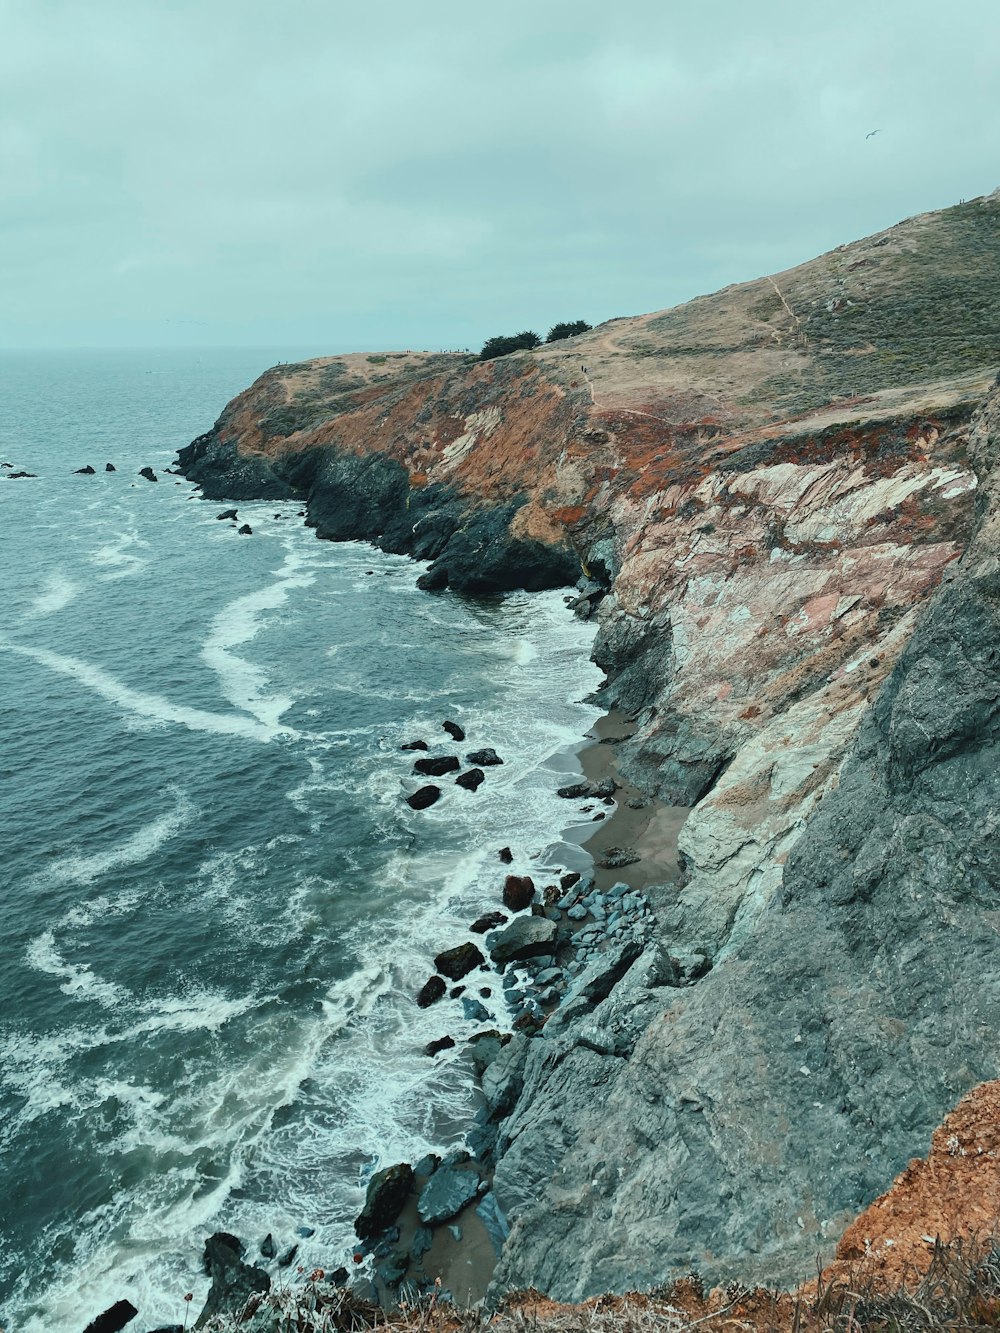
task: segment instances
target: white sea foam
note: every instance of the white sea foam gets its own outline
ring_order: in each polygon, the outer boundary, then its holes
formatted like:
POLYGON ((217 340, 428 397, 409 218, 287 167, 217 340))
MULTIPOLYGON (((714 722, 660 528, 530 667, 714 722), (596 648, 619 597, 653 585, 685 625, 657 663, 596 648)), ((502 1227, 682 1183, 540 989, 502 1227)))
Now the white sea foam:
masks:
POLYGON ((174 806, 127 836, 115 847, 96 853, 74 852, 53 862, 44 871, 44 879, 65 882, 88 883, 114 869, 138 864, 146 860, 190 822, 195 812, 193 806, 183 792, 175 788, 170 790, 175 800, 174 806))
POLYGON ((265 744, 282 735, 294 736, 294 730, 237 715, 221 714, 174 704, 162 696, 134 689, 100 667, 70 655, 0 640, 0 650, 5 650, 35 661, 48 669, 71 678, 118 707, 127 718, 141 726, 180 725, 195 731, 240 737, 265 744))
POLYGON ((73 600, 79 591, 79 585, 61 571, 48 575, 43 590, 32 602, 28 617, 39 617, 53 614, 61 610, 73 600))
POLYGON ((149 549, 149 542, 139 537, 137 532, 131 531, 120 534, 116 540, 98 547, 87 559, 90 564, 104 571, 98 576, 101 581, 116 581, 140 573, 149 563, 148 559, 137 555, 132 548, 142 548, 149 549))
POLYGON ((45 931, 30 942, 26 952, 26 961, 34 970, 62 979, 59 989, 65 994, 81 1000, 92 1000, 107 1008, 115 1008, 126 999, 128 993, 114 983, 103 979, 94 974, 87 964, 71 964, 63 958, 56 945, 52 931, 45 931))
POLYGON ((201 650, 202 660, 217 674, 224 697, 235 707, 255 717, 264 726, 277 727, 280 717, 294 702, 294 696, 266 693, 268 673, 232 650, 256 638, 264 627, 264 613, 276 610, 285 603, 292 589, 309 586, 315 581, 315 573, 303 572, 304 560, 293 550, 287 553, 284 563, 276 572, 275 582, 233 600, 216 615, 201 650))

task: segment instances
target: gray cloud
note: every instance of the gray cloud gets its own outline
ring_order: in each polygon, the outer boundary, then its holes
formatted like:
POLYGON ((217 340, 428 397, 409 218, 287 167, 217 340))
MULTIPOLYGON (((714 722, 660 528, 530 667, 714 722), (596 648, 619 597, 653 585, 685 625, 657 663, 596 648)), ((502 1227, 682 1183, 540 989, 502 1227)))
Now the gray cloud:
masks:
POLYGON ((0 0, 0 345, 308 342, 323 347, 475 345, 490 333, 582 316, 592 320, 663 307, 726 283, 792 264, 910 214, 992 190, 1000 181, 996 151, 1000 136, 1000 22, 994 0, 885 0, 822 6, 784 0, 616 0, 513 0, 490 9, 450 0, 354 6, 335 0, 55 0, 0 0))

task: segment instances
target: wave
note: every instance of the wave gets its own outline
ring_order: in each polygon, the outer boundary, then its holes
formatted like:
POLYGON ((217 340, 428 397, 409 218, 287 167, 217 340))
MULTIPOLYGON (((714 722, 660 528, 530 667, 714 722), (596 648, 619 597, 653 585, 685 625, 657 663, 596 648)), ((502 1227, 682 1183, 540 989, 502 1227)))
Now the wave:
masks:
POLYGON ((79 586, 76 582, 60 572, 48 575, 43 591, 31 602, 31 609, 27 612, 28 617, 39 617, 53 614, 61 610, 75 598, 79 591, 79 586))
POLYGON ((91 854, 72 853, 51 863, 42 874, 45 879, 66 882, 88 883, 114 869, 137 864, 146 860, 190 822, 195 809, 184 793, 176 789, 170 789, 176 800, 173 809, 166 811, 128 836, 116 846, 105 851, 91 854))
POLYGON ((44 649, 15 644, 0 640, 0 649, 28 658, 53 671, 73 679, 121 709, 123 713, 140 726, 179 725, 195 731, 238 737, 267 744, 279 737, 298 735, 293 729, 244 717, 216 713, 174 704, 161 696, 132 688, 102 668, 76 657, 44 649))

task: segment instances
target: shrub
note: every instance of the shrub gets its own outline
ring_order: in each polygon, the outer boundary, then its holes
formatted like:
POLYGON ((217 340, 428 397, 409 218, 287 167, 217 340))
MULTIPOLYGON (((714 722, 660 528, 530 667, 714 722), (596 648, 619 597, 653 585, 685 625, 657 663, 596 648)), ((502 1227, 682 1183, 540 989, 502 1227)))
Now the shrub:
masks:
POLYGON ((578 320, 571 322, 561 322, 556 324, 550 329, 545 342, 550 343, 590 331, 592 327, 589 323, 583 320, 578 320))
POLYGON ((515 335, 499 336, 492 337, 486 341, 479 355, 479 360, 484 361, 497 358, 519 350, 530 350, 540 345, 541 340, 538 334, 532 331, 524 331, 515 335))

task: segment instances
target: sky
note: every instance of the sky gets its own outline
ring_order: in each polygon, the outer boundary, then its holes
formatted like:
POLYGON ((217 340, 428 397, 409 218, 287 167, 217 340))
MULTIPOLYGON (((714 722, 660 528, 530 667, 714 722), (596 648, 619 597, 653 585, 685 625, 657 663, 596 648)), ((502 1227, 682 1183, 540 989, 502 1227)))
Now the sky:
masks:
POLYGON ((429 0, 0 0, 0 347, 309 345, 316 351, 477 347, 491 335, 654 310, 803 261, 908 216, 990 192, 1000 184, 1000 5, 997 0, 592 0, 507 0, 492 4, 429 0))

